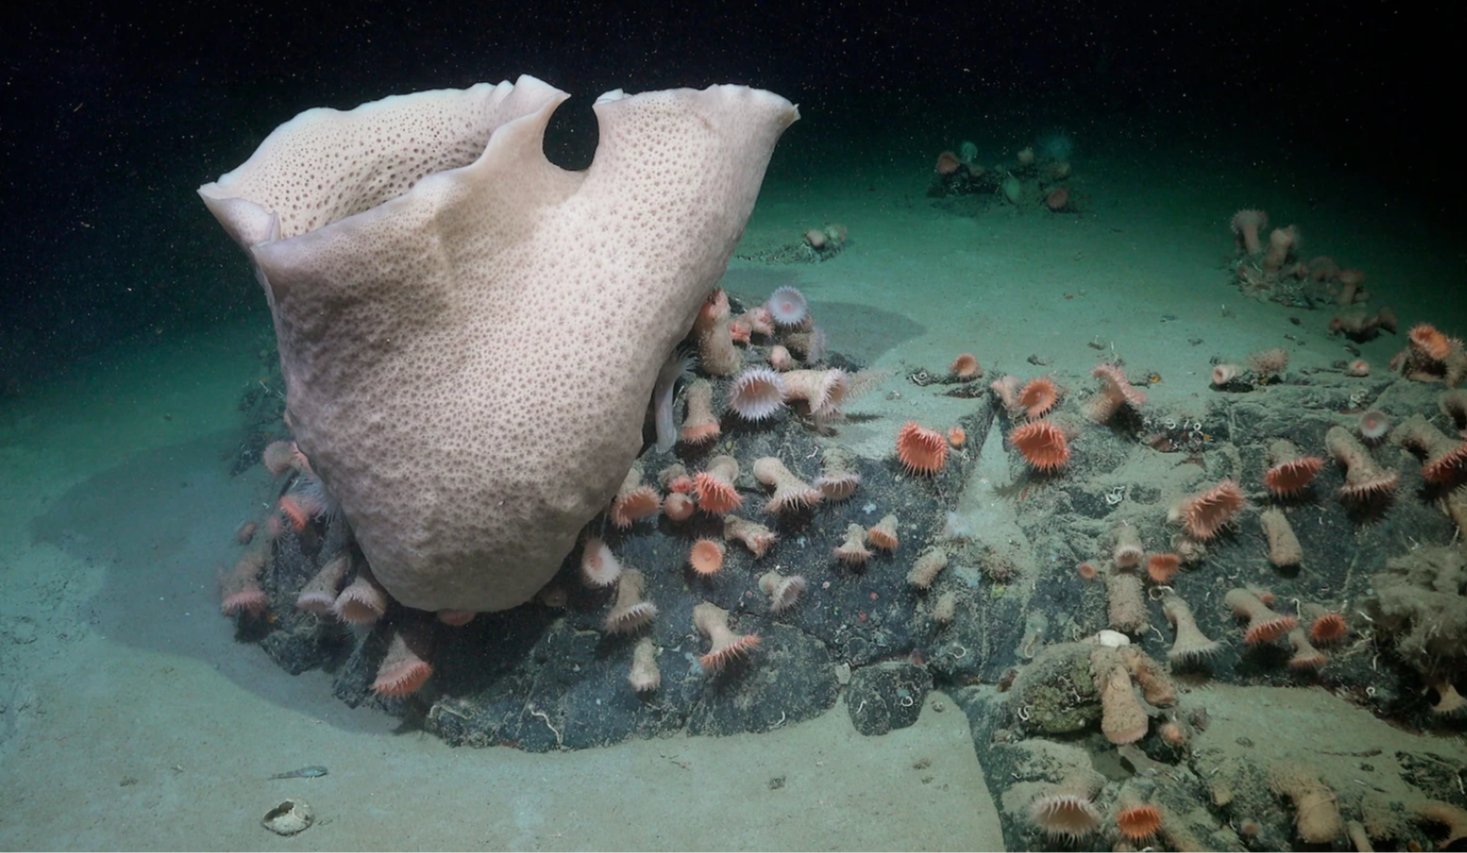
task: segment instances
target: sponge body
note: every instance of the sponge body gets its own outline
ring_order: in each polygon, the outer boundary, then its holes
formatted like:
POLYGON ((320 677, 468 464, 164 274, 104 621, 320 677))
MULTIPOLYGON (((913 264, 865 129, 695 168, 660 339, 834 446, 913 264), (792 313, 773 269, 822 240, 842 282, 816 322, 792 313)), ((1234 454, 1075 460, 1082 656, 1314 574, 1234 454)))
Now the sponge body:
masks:
POLYGON ((272 308, 287 389, 287 410, 299 446, 337 498, 377 579, 403 604, 421 609, 500 610, 525 602, 555 573, 581 528, 612 498, 640 448, 642 424, 658 371, 721 276, 753 205, 774 144, 798 113, 789 102, 769 92, 730 86, 598 98, 599 148, 589 170, 568 173, 543 156, 543 130, 565 94, 531 76, 515 82, 386 98, 348 112, 311 110, 276 129, 245 164, 199 192, 228 232, 249 251, 272 308))

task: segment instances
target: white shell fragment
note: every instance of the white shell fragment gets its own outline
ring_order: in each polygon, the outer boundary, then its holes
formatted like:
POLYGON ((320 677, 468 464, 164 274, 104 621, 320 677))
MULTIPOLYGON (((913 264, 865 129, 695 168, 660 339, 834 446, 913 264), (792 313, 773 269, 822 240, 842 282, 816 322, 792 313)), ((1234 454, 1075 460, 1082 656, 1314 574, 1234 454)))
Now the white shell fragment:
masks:
POLYGON ((301 800, 285 800, 266 813, 261 823, 264 827, 281 836, 290 836, 303 831, 314 823, 314 812, 309 804, 301 800))

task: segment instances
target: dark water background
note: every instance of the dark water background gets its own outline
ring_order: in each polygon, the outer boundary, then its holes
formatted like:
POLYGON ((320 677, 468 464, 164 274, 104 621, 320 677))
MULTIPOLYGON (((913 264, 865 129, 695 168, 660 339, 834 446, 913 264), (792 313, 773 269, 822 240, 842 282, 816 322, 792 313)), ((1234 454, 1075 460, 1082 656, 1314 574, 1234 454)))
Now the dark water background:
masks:
POLYGON ((776 153, 769 181, 798 181, 831 170, 910 160, 920 182, 931 156, 985 121, 1022 122, 1078 135, 1095 122, 1197 159, 1198 168, 1271 169, 1302 161, 1379 190, 1391 203, 1412 208, 1460 239, 1462 174, 1454 125, 1461 80, 1452 10, 1422 4, 1029 2, 993 4, 657 3, 602 6, 570 2, 417 4, 368 2, 345 4, 11 4, 0 19, 0 397, 22 395, 57 370, 86 366, 109 343, 201 329, 265 309, 235 249, 195 197, 194 188, 241 163, 272 128, 310 106, 349 107, 387 95, 533 74, 577 96, 558 112, 546 148, 562 166, 584 166, 596 144, 589 106, 596 94, 621 86, 631 91, 732 82, 772 89, 799 103, 803 118, 776 153))

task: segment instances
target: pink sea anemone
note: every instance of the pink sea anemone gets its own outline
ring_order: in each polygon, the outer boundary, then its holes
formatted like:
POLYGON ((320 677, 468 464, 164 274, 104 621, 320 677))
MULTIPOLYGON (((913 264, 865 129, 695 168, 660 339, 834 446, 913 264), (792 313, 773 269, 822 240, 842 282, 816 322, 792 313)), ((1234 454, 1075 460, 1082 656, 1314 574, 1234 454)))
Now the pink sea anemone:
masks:
POLYGON ((983 371, 974 355, 965 352, 958 355, 952 362, 950 366, 950 374, 955 378, 962 381, 969 381, 981 377, 983 371))
POLYGON ((296 608, 323 617, 329 617, 332 613, 333 604, 338 595, 341 583, 350 567, 350 559, 347 553, 343 551, 325 563, 297 594, 296 608))
POLYGON ((616 600, 604 622, 604 627, 611 634, 630 634, 651 623, 658 614, 658 609, 652 601, 643 599, 645 588, 645 576, 637 569, 629 569, 624 571, 618 579, 616 600))
POLYGON ((1108 423, 1120 408, 1127 405, 1138 408, 1146 403, 1147 398, 1145 394, 1131 385, 1124 372, 1117 365, 1103 363, 1097 365, 1092 371, 1092 375, 1100 381, 1100 393, 1086 401, 1084 408, 1086 416, 1097 423, 1108 423))
POLYGON ((1240 246, 1249 256, 1258 254, 1261 249, 1259 234, 1262 229, 1267 227, 1268 221, 1266 213, 1260 210, 1246 209, 1237 212, 1231 220, 1231 228, 1240 246))
POLYGON ((1098 829, 1101 823, 1101 815, 1088 797, 1072 792, 1056 792, 1037 797, 1029 806, 1030 820, 1049 837, 1075 841, 1081 839, 1098 829))
POLYGON ((780 372, 791 371, 795 366, 795 361, 789 350, 784 345, 776 344, 770 347, 768 358, 771 367, 780 372))
POLYGON ((386 613, 388 601, 387 593, 376 581, 369 568, 363 564, 358 567, 356 577, 338 595, 332 605, 332 610, 339 619, 350 624, 368 625, 374 623, 386 613))
POLYGON ((1265 271, 1276 272, 1282 268, 1290 253, 1296 246, 1299 240, 1297 228, 1292 225, 1282 229, 1275 229, 1270 233, 1269 244, 1263 264, 1265 271))
POLYGON ((724 520, 723 532, 725 540, 740 542, 758 559, 763 557, 778 540, 778 535, 761 524, 729 514, 724 520))
POLYGON ((821 490, 804 481, 788 469, 778 457, 763 457, 756 460, 753 466, 753 473, 758 482, 775 489, 774 494, 764 507, 767 513, 780 514, 813 507, 823 499, 824 495, 821 490))
POLYGON ((786 390, 784 381, 780 374, 769 368, 755 367, 746 370, 735 379, 729 390, 727 406, 729 410, 745 420, 757 422, 773 417, 785 408, 786 390))
POLYGON ((770 612, 781 613, 787 611, 795 605, 807 587, 807 580, 801 575, 784 576, 777 572, 769 571, 760 576, 757 583, 762 593, 770 597, 770 612))
POLYGON ((269 608, 269 599, 259 584, 259 576, 269 559, 269 547, 257 544, 245 552, 230 571, 225 572, 221 567, 218 578, 221 597, 221 613, 227 616, 243 613, 255 616, 263 614, 269 608))
POLYGON ((279 476, 292 468, 294 463, 294 451, 292 442, 282 441, 277 441, 271 443, 264 448, 261 455, 262 463, 272 476, 279 476))
POLYGON ((670 520, 676 522, 684 521, 691 517, 696 507, 693 499, 684 493, 674 492, 666 497, 663 502, 663 514, 670 520))

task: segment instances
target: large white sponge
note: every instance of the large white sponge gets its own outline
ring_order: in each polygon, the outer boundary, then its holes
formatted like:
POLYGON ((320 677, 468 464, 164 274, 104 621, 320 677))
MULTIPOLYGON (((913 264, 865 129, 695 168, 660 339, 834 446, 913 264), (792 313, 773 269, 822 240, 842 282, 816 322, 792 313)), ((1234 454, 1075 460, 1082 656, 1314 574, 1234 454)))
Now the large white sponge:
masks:
POLYGON ((558 169, 543 157, 543 129, 565 94, 530 76, 516 82, 388 98, 350 111, 310 110, 276 129, 245 164, 199 192, 229 233, 250 252, 273 310, 295 439, 339 501, 378 580, 403 604, 421 609, 500 610, 527 601, 555 572, 581 527, 611 499, 640 447, 643 418, 660 367, 721 275, 750 213, 776 139, 799 116, 793 105, 772 93, 734 86, 601 97, 595 106, 601 141, 590 169, 579 174, 558 169))

